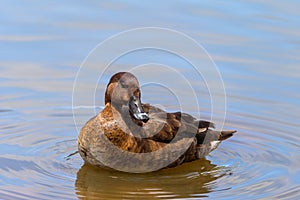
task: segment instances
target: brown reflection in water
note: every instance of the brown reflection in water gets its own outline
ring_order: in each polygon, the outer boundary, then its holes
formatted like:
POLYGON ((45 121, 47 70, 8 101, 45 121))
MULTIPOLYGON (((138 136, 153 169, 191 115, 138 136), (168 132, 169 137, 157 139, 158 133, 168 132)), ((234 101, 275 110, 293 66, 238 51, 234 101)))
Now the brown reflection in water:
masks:
POLYGON ((213 182, 225 174, 218 173, 218 167, 205 159, 194 161, 194 162, 184 164, 175 168, 166 169, 156 172, 141 174, 132 174, 98 168, 85 164, 81 168, 77 173, 77 179, 75 183, 76 194, 79 199, 110 199, 114 198, 119 199, 130 198, 128 199, 141 198, 176 198, 199 197, 207 197, 209 192, 213 190, 213 182))

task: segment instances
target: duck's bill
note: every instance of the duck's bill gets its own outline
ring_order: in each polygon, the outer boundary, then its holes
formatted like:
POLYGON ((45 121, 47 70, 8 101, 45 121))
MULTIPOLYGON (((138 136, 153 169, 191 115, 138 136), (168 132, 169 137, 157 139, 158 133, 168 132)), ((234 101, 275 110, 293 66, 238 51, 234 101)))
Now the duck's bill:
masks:
POLYGON ((129 101, 129 110, 133 117, 137 120, 144 121, 142 122, 147 122, 149 119, 149 117, 147 113, 145 113, 142 107, 142 105, 140 99, 138 97, 132 96, 129 101))
POLYGON ((138 120, 143 120, 141 121, 147 122, 149 118, 147 113, 136 113, 132 115, 134 116, 134 118, 138 120))

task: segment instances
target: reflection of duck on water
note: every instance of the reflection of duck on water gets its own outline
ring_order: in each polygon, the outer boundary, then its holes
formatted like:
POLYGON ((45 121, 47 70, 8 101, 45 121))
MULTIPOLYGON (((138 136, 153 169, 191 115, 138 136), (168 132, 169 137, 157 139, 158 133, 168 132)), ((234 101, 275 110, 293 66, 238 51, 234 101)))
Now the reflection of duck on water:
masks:
POLYGON ((141 103, 141 94, 138 81, 135 76, 130 73, 121 72, 114 75, 107 86, 105 96, 105 108, 96 116, 88 121, 81 130, 78 139, 78 147, 81 157, 88 163, 95 166, 111 168, 128 172, 148 172, 158 170, 167 167, 173 167, 183 163, 193 161, 204 157, 217 147, 220 142, 232 136, 235 131, 213 131, 214 125, 210 122, 198 120, 187 114, 178 112, 174 113, 168 113, 156 107, 146 104, 141 103))
POLYGON ((77 174, 77 178, 75 185, 76 193, 79 199, 129 199, 178 198, 185 198, 193 196, 196 197, 203 197, 213 190, 213 182, 224 175, 219 168, 205 159, 200 159, 200 160, 182 165, 176 168, 165 169, 157 172, 138 174, 125 173, 112 170, 106 170, 99 168, 92 167, 89 165, 83 165, 77 174), (217 170, 221 173, 216 173, 217 170))

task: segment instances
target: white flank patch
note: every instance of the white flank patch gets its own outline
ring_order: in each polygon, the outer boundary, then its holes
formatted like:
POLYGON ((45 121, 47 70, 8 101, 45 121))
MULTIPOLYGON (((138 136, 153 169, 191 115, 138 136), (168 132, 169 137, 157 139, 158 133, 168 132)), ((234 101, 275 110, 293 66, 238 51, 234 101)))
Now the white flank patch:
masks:
POLYGON ((201 133, 207 131, 207 128, 199 128, 198 131, 198 133, 201 133))
POLYGON ((220 142, 221 141, 214 141, 210 142, 211 144, 211 151, 217 148, 220 142))

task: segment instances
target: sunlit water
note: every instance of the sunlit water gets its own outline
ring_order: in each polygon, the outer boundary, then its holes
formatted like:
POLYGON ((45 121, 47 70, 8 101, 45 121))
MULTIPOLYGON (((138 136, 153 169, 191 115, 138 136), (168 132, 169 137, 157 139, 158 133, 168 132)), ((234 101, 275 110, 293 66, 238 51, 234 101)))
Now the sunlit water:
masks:
MULTIPOLYGON (((0 62, 0 199, 82 199, 86 198, 114 199, 169 198, 250 199, 300 199, 300 131, 299 127, 300 111, 300 54, 300 26, 299 3, 295 1, 274 1, 214 2, 185 4, 169 2, 161 5, 150 2, 146 4, 113 2, 101 3, 94 1, 83 3, 75 1, 64 2, 42 1, 3 1, 0 9, 1 13, 0 43, 1 47, 0 62), (126 29, 145 26, 157 26, 175 29, 189 35, 204 46, 216 63, 224 81, 227 97, 227 111, 225 127, 238 130, 236 135, 223 143, 205 159, 185 164, 176 168, 144 174, 131 174, 94 168, 85 165, 78 154, 72 155, 77 149, 77 130, 73 121, 72 90, 77 70, 85 57, 94 46, 108 37, 126 29)), ((114 64, 122 70, 122 65, 136 65, 146 62, 162 60, 171 65, 180 63, 171 56, 154 51, 144 51, 121 59, 114 64)), ((144 87, 144 101, 159 104, 170 110, 176 110, 176 104, 162 91, 144 87)), ((203 117, 209 119, 210 104, 206 89, 199 87, 198 93, 203 95, 199 102, 203 117)), ((103 89, 106 83, 100 81, 96 95, 97 112, 103 105, 103 89)), ((89 107, 75 107, 75 113, 80 110, 82 121, 89 119, 89 107)), ((96 87, 87 81, 87 87, 96 87)), ((110 73, 103 78, 108 81, 110 73)), ((197 80, 190 79, 192 83, 197 84, 197 80)), ((194 114, 192 109, 185 112, 194 114)))

